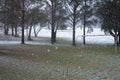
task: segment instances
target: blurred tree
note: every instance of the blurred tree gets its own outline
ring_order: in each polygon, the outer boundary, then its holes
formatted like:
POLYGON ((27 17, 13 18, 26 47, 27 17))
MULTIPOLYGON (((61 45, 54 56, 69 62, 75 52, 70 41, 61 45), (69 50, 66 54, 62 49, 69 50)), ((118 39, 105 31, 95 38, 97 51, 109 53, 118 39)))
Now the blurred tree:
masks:
POLYGON ((94 0, 83 0, 81 3, 81 9, 80 16, 81 24, 83 24, 83 44, 85 45, 86 42, 85 42, 86 28, 86 27, 90 30, 92 30, 93 27, 92 26, 93 24, 94 26, 97 21, 93 16, 96 16, 94 14, 94 10, 93 3, 94 5, 94 0))
POLYGON ((46 11, 49 11, 47 12, 48 14, 48 18, 49 22, 51 25, 51 42, 53 45, 56 41, 56 35, 58 28, 59 27, 63 25, 64 23, 65 25, 66 19, 67 19, 65 15, 66 13, 64 6, 64 1, 66 0, 48 0, 50 1, 45 1, 47 5, 46 7, 46 11))
POLYGON ((73 36, 72 45, 75 46, 76 46, 75 39, 75 32, 76 26, 80 21, 80 13, 81 9, 80 11, 81 7, 80 5, 82 0, 67 0, 66 3, 66 7, 69 18, 69 20, 71 24, 73 27, 73 33, 72 38, 73 36))
POLYGON ((97 11, 97 16, 101 19, 102 25, 102 30, 104 30, 104 31, 109 33, 113 36, 115 40, 115 44, 120 43, 120 1, 118 0, 101 0, 101 2, 99 2, 99 5, 97 11), (119 36, 119 40, 118 38, 119 36))
POLYGON ((83 25, 83 44, 85 44, 85 29, 86 27, 91 28, 93 28, 89 26, 92 24, 93 24, 93 20, 92 15, 93 17, 93 10, 92 12, 93 8, 93 5, 92 7, 93 3, 93 0, 67 0, 67 3, 66 8, 69 16, 69 20, 71 24, 73 27, 73 41, 72 39, 73 43, 72 42, 73 46, 77 45, 75 43, 75 30, 77 26, 81 26, 82 23, 83 25))
POLYGON ((24 44, 24 28, 25 28, 27 24, 25 23, 27 23, 26 20, 26 16, 30 9, 31 10, 34 6, 38 5, 37 6, 41 4, 38 4, 42 1, 40 0, 1 0, 0 5, 0 9, 2 13, 0 15, 1 15, 0 19, 1 18, 0 20, 2 21, 0 21, 3 25, 4 23, 4 33, 7 34, 8 34, 8 29, 11 28, 12 30, 12 35, 18 36, 17 35, 17 28, 20 27, 22 28, 21 31, 22 29, 21 33, 22 31, 21 36, 21 43, 24 44), (1 16, 4 15, 4 17, 1 16))
POLYGON ((29 40, 31 40, 31 35, 32 27, 34 29, 34 33, 36 38, 38 34, 42 28, 43 26, 44 28, 47 22, 47 16, 42 9, 41 11, 38 6, 36 7, 35 7, 30 10, 29 11, 26 15, 26 21, 27 19, 26 23, 29 29, 28 41, 29 40), (36 28, 36 26, 37 26, 37 27, 36 28), (38 28, 38 26, 39 26, 39 27, 38 28))

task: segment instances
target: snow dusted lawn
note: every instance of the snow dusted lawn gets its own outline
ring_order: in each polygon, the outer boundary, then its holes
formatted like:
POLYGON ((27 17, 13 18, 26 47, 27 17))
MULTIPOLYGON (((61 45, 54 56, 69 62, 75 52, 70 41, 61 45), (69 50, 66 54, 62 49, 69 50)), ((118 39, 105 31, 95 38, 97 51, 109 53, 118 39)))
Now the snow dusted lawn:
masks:
POLYGON ((77 47, 73 47, 53 46, 44 46, 22 45, 10 45, 6 46, 0 46, 0 80, 120 80, 120 56, 120 48, 118 48, 118 53, 115 53, 114 48, 115 47, 107 47, 101 46, 103 47, 97 46, 77 47))
MULTIPOLYGON (((102 44, 107 45, 113 45, 114 43, 114 38, 111 36, 107 35, 106 36, 104 32, 99 29, 101 28, 94 28, 94 31, 90 33, 87 33, 87 29, 86 31, 86 35, 89 35, 87 36, 86 37, 86 43, 89 44, 99 44, 100 46, 100 44, 104 45, 102 44)), ((50 44, 51 30, 45 29, 43 28, 39 34, 38 33, 38 38, 32 37, 33 41, 27 41, 27 36, 25 35, 26 36, 25 39, 27 44, 33 44, 37 45, 37 44, 41 45, 39 44, 43 44, 47 43, 47 45, 50 44)), ((20 39, 20 37, 18 38, 17 36, 17 38, 7 35, 9 36, 3 35, 3 34, 2 30, 0 33, 0 44, 20 44, 21 37, 20 39)), ((72 30, 70 29, 68 30, 58 30, 57 35, 57 39, 60 43, 59 38, 60 40, 62 39, 63 44, 65 39, 66 40, 69 41, 69 44, 73 44, 71 43, 72 41, 72 30)), ((79 28, 77 28, 76 31, 76 38, 77 44, 80 43, 78 44, 82 44, 83 40, 82 33, 83 35, 83 30, 79 28)), ((32 32, 32 36, 34 36, 33 30, 32 32)), ((25 33, 26 35, 26 32, 25 33)))
MULTIPOLYGON (((86 35, 92 35, 90 36, 86 36, 86 43, 91 44, 111 44, 109 45, 114 44, 114 38, 113 37, 109 35, 105 35, 105 33, 103 31, 102 32, 100 28, 94 28, 94 31, 90 33, 87 32, 87 28, 86 31, 86 35)), ((58 30, 57 35, 58 38, 62 38, 68 40, 70 40, 71 42, 72 38, 72 30, 70 29, 68 30, 58 30)), ((83 32, 84 31, 80 28, 77 28, 76 31, 76 41, 80 43, 84 42, 83 41, 83 36, 82 38, 83 32)), ((50 30, 42 29, 40 33, 39 34, 40 37, 50 37, 51 35, 51 31, 50 30)))

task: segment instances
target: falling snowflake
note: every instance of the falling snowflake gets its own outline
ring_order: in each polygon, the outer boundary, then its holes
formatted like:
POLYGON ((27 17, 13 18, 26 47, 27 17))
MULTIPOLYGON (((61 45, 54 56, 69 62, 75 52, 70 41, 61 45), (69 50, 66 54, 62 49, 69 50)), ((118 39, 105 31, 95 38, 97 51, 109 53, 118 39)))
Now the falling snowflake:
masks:
POLYGON ((50 49, 47 49, 47 52, 50 52, 50 49))
POLYGON ((58 48, 56 45, 55 49, 57 50, 58 48))
POLYGON ((34 56, 34 53, 32 53, 32 56, 34 56))
POLYGON ((79 67, 78 65, 78 69, 81 69, 80 65, 79 67))

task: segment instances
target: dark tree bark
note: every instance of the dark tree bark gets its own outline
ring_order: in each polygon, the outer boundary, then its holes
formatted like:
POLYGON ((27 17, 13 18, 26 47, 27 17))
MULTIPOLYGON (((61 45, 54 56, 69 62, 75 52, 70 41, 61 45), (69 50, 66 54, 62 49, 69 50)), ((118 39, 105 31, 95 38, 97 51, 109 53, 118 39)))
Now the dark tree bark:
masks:
POLYGON ((34 25, 34 33, 35 37, 37 37, 37 33, 34 25))
POLYGON ((74 9, 73 20, 73 38, 72 42, 73 40, 72 45, 75 46, 76 46, 75 39, 75 32, 76 20, 76 5, 74 5, 74 9))
POLYGON ((55 4, 53 0, 52 1, 52 14, 51 12, 52 16, 52 20, 51 29, 51 44, 54 44, 54 34, 55 24, 54 24, 55 22, 54 17, 55 19, 55 8, 54 10, 55 4))
POLYGON ((6 5, 7 7, 7 1, 5 0, 4 11, 5 12, 4 17, 5 21, 4 26, 4 34, 7 35, 8 35, 8 29, 9 31, 7 24, 7 10, 6 5))
POLYGON ((24 44, 25 44, 24 35, 24 30, 25 24, 24 26, 25 20, 25 0, 22 0, 22 34, 21 43, 24 44))
POLYGON ((84 19, 83 32, 83 45, 87 44, 86 43, 85 40, 85 36, 86 34, 85 33, 86 29, 85 31, 86 25, 86 0, 83 2, 85 2, 85 6, 84 13, 84 19))
POLYGON ((71 20, 73 30, 72 39, 72 45, 75 46, 76 46, 76 36, 75 38, 76 32, 76 26, 79 21, 81 21, 79 19, 80 15, 79 17, 80 12, 79 14, 80 10, 80 6, 79 6, 81 2, 81 0, 70 0, 68 4, 70 5, 66 7, 69 9, 67 10, 70 16, 69 17, 70 22, 71 20))
POLYGON ((7 25, 5 23, 4 30, 4 34, 7 35, 8 35, 8 33, 9 29, 7 25))
POLYGON ((15 28, 15 37, 17 37, 18 36, 17 31, 17 25, 15 28))
POLYGON ((30 26, 28 38, 28 40, 33 40, 31 38, 31 34, 32 26, 30 26))
POLYGON ((51 35, 51 44, 54 44, 54 25, 52 25, 52 26, 51 30, 52 28, 51 35))
POLYGON ((14 27, 12 25, 12 36, 14 36, 14 27))
POLYGON ((117 32, 115 32, 115 38, 114 36, 115 46, 117 45, 118 47, 118 39, 117 32))
POLYGON ((53 40, 56 44, 56 32, 55 30, 53 37, 53 40))
POLYGON ((42 27, 40 27, 40 28, 36 30, 35 24, 33 28, 34 29, 34 33, 35 37, 38 37, 39 32, 41 31, 42 27))
POLYGON ((118 45, 120 45, 120 30, 118 30, 118 45))

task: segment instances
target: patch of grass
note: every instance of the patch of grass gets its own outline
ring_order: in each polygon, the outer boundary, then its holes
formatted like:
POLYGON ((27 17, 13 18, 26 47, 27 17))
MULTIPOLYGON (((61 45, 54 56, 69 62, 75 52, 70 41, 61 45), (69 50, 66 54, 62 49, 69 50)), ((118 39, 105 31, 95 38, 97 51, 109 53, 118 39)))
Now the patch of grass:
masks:
POLYGON ((76 65, 81 64, 85 66, 85 64, 87 64, 91 58, 93 58, 97 56, 102 56, 102 55, 106 56, 109 55, 113 55, 113 56, 117 55, 119 56, 120 49, 118 47, 118 52, 119 53, 115 54, 114 47, 102 47, 96 46, 98 47, 94 46, 96 47, 93 46, 89 47, 90 46, 86 47, 76 47, 78 48, 72 47, 66 47, 58 46, 60 47, 52 46, 41 46, 25 45, 21 45, 17 46, 5 46, 1 48, 3 52, 0 55, 9 56, 21 59, 27 59, 37 62, 41 62, 46 63, 44 62, 54 63, 69 64, 76 65))
POLYGON ((15 69, 12 69, 8 67, 5 67, 5 66, 0 66, 0 80, 33 80, 34 79, 34 77, 36 77, 33 73, 29 73, 24 71, 16 70, 15 69), (35 76, 33 77, 33 76, 35 76))
POLYGON ((39 79, 40 78, 43 80, 61 80, 61 79, 65 80, 69 79, 73 80, 77 79, 76 80, 82 79, 80 80, 87 80, 87 75, 91 75, 90 78, 94 73, 95 75, 98 71, 102 71, 112 69, 118 69, 118 68, 120 65, 118 62, 120 61, 120 49, 118 46, 118 52, 116 53, 115 54, 114 47, 110 46, 111 47, 105 46, 90 46, 76 47, 72 47, 54 46, 43 46, 25 45, 15 45, 13 46, 0 46, 0 56, 6 56, 14 59, 23 60, 27 60, 31 62, 38 63, 42 65, 44 67, 46 67, 39 71, 42 73, 35 72, 39 70, 37 70, 33 68, 31 71, 31 73, 26 73, 24 70, 22 71, 18 69, 14 70, 16 71, 11 71, 10 68, 5 68, 4 66, 0 66, 0 71, 2 75, 0 77, 5 79, 6 80, 12 77, 17 76, 18 76, 16 79, 16 77, 12 80, 22 80, 26 79, 27 80, 31 80, 36 77, 37 78, 39 79), (17 75, 19 75, 23 78, 17 78, 20 76, 17 75), (2 72, 2 67, 5 70, 3 71, 2 72), (67 77, 62 76, 65 74, 67 77), (54 74, 54 78, 53 76, 54 74), (18 74, 15 74, 16 73, 18 74), (21 74, 22 73, 24 74, 21 74))
POLYGON ((57 43, 59 43, 65 45, 72 45, 72 41, 66 39, 66 40, 62 38, 57 38, 57 43))

